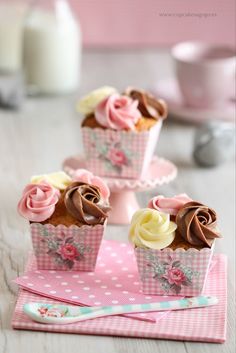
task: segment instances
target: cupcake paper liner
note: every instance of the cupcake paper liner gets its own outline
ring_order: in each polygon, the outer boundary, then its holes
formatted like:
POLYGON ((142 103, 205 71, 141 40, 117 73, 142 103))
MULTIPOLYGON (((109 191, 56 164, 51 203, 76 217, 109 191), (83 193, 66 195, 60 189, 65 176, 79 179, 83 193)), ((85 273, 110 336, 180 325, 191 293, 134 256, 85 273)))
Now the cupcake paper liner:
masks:
POLYGON ((97 175, 102 176, 138 179, 143 177, 151 161, 162 125, 162 120, 159 120, 150 130, 141 132, 125 131, 118 131, 107 129, 82 127, 82 133, 85 156, 88 169, 97 175))
POLYGON ((141 284, 141 288, 144 294, 159 295, 169 295, 192 296, 197 296, 201 294, 204 289, 214 248, 214 244, 211 248, 205 248, 198 250, 191 248, 187 250, 181 248, 174 250, 167 248, 161 250, 147 249, 136 247, 135 252, 141 284))
POLYGON ((63 270, 86 271, 94 271, 98 253, 101 243, 105 226, 106 225, 84 226, 80 227, 73 225, 69 227, 62 225, 55 226, 48 224, 33 223, 30 225, 33 247, 37 262, 38 269, 47 270, 63 270))

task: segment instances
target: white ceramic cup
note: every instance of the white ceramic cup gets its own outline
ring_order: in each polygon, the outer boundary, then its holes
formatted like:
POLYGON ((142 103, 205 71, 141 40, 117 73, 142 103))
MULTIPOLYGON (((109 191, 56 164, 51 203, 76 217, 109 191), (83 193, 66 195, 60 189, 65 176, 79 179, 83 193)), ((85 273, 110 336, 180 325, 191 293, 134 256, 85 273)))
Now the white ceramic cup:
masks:
POLYGON ((189 106, 199 108, 215 108, 224 106, 225 102, 234 96, 235 84, 235 74, 236 60, 235 52, 231 47, 212 45, 200 42, 183 42, 176 45, 172 48, 172 56, 175 62, 177 79, 179 84, 180 89, 186 104, 189 106))

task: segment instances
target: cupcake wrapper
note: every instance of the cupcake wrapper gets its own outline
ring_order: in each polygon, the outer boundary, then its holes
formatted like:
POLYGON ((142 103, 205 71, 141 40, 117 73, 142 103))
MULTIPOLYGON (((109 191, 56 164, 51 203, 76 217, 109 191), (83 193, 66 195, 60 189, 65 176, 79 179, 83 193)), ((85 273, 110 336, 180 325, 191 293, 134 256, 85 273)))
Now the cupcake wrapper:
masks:
POLYGON ((167 248, 162 250, 158 250, 139 248, 135 248, 135 254, 143 293, 155 295, 169 295, 192 296, 200 295, 204 289, 213 252, 214 245, 212 248, 204 248, 200 251, 192 248, 187 250, 179 249, 174 250, 167 248))
POLYGON ((48 224, 33 223, 30 225, 33 247, 37 262, 38 269, 47 270, 63 270, 86 271, 94 271, 96 264, 97 256, 103 236, 105 225, 85 226, 80 227, 73 225, 69 227, 62 225, 55 226, 48 224))
POLYGON ((106 129, 83 127, 82 130, 83 143, 87 166, 90 171, 97 175, 102 176, 139 179, 144 176, 151 161, 162 125, 162 120, 159 120, 150 130, 142 132, 122 131, 118 131, 106 129))

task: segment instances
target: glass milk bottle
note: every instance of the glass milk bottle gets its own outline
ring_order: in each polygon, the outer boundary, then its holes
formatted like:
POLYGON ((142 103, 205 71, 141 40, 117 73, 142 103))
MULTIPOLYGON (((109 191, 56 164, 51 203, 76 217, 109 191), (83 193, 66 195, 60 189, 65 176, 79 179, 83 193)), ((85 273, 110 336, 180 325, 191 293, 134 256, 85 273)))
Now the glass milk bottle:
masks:
POLYGON ((26 8, 26 4, 19 0, 0 0, 0 73, 9 73, 11 74, 20 71, 22 67, 22 38, 23 30, 24 16, 26 8))
POLYGON ((25 75, 29 93, 56 94, 61 94, 73 92, 79 86, 80 72, 81 46, 81 35, 79 23, 74 17, 68 2, 65 0, 38 0, 31 9, 25 23, 24 36, 24 59, 25 75))

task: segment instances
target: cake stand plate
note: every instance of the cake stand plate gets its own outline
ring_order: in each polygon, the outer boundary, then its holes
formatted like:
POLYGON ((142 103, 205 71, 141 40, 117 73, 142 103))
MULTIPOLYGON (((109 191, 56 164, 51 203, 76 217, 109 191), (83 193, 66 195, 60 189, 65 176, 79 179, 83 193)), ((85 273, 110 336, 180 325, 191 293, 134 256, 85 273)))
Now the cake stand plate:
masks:
MULTIPOLYGON (((177 167, 171 162, 165 159, 154 156, 150 164, 146 174, 146 179, 131 179, 107 177, 102 177, 106 182, 111 192, 110 201, 112 209, 110 213, 108 222, 111 224, 129 224, 134 213, 134 212, 140 208, 137 201, 135 193, 136 192, 146 191, 170 182, 176 178, 177 174, 177 167)), ((67 158, 63 163, 63 170, 72 177, 74 171, 79 168, 88 169, 86 165, 86 160, 84 156, 76 156, 67 158)))

